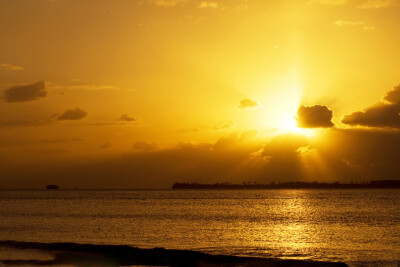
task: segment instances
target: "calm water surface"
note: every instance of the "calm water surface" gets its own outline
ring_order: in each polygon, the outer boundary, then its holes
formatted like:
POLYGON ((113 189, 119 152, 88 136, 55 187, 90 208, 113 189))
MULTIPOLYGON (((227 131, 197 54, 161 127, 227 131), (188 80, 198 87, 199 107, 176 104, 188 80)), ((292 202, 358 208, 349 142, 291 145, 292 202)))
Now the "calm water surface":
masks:
MULTIPOLYGON (((196 250, 217 254, 222 254, 320 260, 341 261, 354 265, 366 263, 380 263, 397 265, 400 260, 400 190, 358 189, 360 190, 254 190, 232 191, 174 191, 170 190, 152 191, 0 191, 0 240, 32 241, 43 242, 69 242, 103 244, 124 244, 141 247, 159 247, 196 250)), ((3 247, 0 251, 0 257, 6 253, 3 247)))

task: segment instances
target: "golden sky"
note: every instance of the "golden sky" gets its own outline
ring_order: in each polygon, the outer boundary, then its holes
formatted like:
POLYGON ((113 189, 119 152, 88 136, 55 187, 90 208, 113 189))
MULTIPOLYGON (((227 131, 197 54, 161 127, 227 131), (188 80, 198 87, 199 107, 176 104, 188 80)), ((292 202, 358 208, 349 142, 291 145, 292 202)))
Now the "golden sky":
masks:
POLYGON ((400 178, 400 115, 400 0, 112 0, 0 0, 0 172, 0 188, 41 188, 48 183, 56 183, 65 188, 77 186, 103 188, 168 187, 176 181, 222 182, 303 180, 340 181, 400 178))

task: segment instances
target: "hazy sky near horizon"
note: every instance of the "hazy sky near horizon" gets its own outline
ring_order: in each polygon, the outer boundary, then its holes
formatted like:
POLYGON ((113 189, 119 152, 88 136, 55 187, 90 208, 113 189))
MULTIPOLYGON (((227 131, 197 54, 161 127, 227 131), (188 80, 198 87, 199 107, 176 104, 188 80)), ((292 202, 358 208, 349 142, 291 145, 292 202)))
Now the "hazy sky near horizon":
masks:
POLYGON ((0 172, 0 188, 41 187, 48 183, 56 183, 64 187, 166 187, 175 181, 222 182, 301 180, 358 180, 400 178, 400 85, 400 0, 209 0, 0 0, 0 172))

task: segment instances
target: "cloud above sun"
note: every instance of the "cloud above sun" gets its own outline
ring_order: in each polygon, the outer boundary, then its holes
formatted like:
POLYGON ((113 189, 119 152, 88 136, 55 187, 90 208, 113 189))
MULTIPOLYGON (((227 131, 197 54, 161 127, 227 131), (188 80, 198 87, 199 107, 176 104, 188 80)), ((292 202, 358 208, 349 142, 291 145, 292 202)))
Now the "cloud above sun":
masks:
POLYGON ((312 106, 300 106, 297 112, 297 123, 298 127, 305 128, 327 128, 335 126, 332 121, 333 115, 333 111, 326 106, 320 105, 316 105, 312 106))

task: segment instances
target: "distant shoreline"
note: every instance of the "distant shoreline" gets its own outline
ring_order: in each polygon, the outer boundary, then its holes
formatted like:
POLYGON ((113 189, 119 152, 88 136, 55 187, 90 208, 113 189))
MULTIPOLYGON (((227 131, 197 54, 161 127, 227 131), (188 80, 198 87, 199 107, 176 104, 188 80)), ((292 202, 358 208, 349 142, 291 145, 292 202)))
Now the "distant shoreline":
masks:
POLYGON ((171 188, 175 190, 189 189, 196 190, 218 189, 231 190, 263 189, 396 189, 400 189, 400 180, 374 180, 369 182, 359 183, 344 183, 336 182, 332 183, 324 182, 288 182, 276 183, 264 184, 250 183, 236 184, 226 183, 204 184, 193 182, 195 183, 174 183, 171 188))

